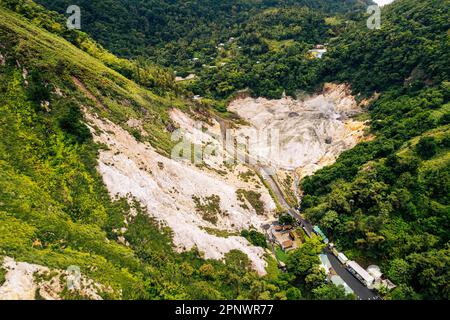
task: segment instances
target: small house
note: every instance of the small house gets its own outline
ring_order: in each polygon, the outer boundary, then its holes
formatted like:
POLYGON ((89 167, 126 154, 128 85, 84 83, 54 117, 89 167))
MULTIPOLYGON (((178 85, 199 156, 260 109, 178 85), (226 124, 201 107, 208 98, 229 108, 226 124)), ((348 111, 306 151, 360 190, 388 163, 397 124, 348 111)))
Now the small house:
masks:
POLYGON ((282 250, 286 251, 287 250, 293 248, 294 244, 292 240, 288 240, 286 241, 285 241, 281 244, 282 250))
POLYGON ((289 232, 289 236, 294 242, 296 238, 296 237, 295 233, 292 231, 289 232))

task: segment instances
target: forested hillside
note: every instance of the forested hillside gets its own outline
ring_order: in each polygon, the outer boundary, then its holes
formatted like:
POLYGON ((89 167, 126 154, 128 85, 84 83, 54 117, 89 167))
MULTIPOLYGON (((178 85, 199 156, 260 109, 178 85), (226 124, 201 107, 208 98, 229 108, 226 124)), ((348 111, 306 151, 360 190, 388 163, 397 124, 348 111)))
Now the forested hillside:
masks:
MULTIPOLYGON (((186 42, 191 46, 195 47, 197 43, 211 43, 228 40, 231 29, 255 15, 266 9, 274 8, 307 6, 328 13, 344 13, 364 10, 368 0, 265 0, 197 0, 193 1, 143 0, 121 1, 109 0, 97 1, 83 0, 76 3, 82 8, 83 20, 83 29, 94 36, 100 43, 114 52, 122 56, 151 55, 154 50, 153 46, 160 47, 171 46, 184 47, 186 42)), ((38 2, 50 9, 64 14, 68 6, 74 4, 68 0, 59 0, 53 1, 39 0, 38 2)))
POLYGON ((363 143, 340 157, 336 164, 320 171, 301 184, 305 194, 302 207, 310 219, 321 226, 339 246, 346 249, 350 257, 358 259, 368 264, 373 263, 380 264, 389 278, 399 286, 391 295, 392 298, 403 298, 450 299, 449 280, 450 274, 449 242, 450 218, 450 125, 450 84, 449 80, 450 42, 450 1, 399 0, 384 9, 382 30, 370 31, 361 26, 350 29, 330 44, 331 50, 323 60, 322 76, 328 80, 347 81, 351 83, 355 92, 369 95, 381 91, 380 97, 370 105, 371 133, 374 137, 373 141, 363 143))
MULTIPOLYGON (((311 88, 311 84, 315 78, 315 62, 305 57, 308 50, 316 44, 327 42, 330 37, 336 36, 345 25, 347 20, 362 16, 371 0, 269 1, 244 1, 240 0, 226 1, 138 1, 120 2, 110 1, 83 1, 79 4, 82 10, 83 30, 91 35, 107 48, 122 56, 135 57, 144 57, 159 65, 172 68, 178 76, 184 77, 190 74, 195 74, 198 81, 187 82, 188 89, 196 94, 221 99, 226 98, 238 90, 249 88, 255 96, 280 97, 284 90, 293 95, 297 89, 311 88)), ((66 0, 52 1, 40 0, 39 2, 56 11, 64 13, 70 2, 66 0)))
MULTIPOLYGON (((86 110, 121 126, 142 142, 148 142, 163 155, 171 150, 169 109, 174 107, 182 110, 196 107, 178 97, 170 86, 159 91, 155 84, 149 89, 132 81, 112 68, 126 73, 120 66, 136 67, 133 62, 117 58, 100 47, 87 37, 69 32, 53 17, 30 1, 18 3, 0 1, 0 108, 3 115, 0 124, 0 190, 0 258, 11 257, 18 261, 41 265, 54 270, 64 270, 70 266, 78 266, 83 274, 106 290, 99 292, 101 298, 116 299, 302 299, 352 299, 353 295, 347 295, 342 287, 324 283, 324 273, 319 267, 320 261, 316 253, 320 252, 322 245, 318 239, 312 239, 289 263, 290 273, 281 273, 272 257, 268 257, 267 276, 261 277, 252 269, 247 255, 237 250, 230 251, 223 261, 205 260, 197 250, 181 253, 174 252, 171 231, 152 219, 146 209, 137 202, 130 202, 122 198, 111 198, 97 170, 97 158, 104 145, 95 144, 82 111, 86 110), (129 118, 142 119, 144 136, 126 124, 129 118), (71 39, 87 53, 63 39, 61 34, 71 39), (17 11, 20 15, 6 9, 4 5, 17 11), (298 259, 304 263, 298 267, 298 259)), ((85 299, 86 297, 65 289, 59 297, 65 299, 85 299)), ((0 286, 6 281, 2 270, 0 286)), ((36 290, 36 299, 41 298, 36 290)))
MULTIPOLYGON (((82 11, 82 31, 66 30, 64 16, 45 8, 64 13, 70 0, 39 0, 43 7, 30 0, 0 0, 0 194, 0 255, 63 270, 72 265, 78 265, 89 278, 113 289, 100 293, 103 298, 126 299, 353 299, 343 288, 324 283, 325 275, 318 256, 324 247, 319 238, 308 239, 297 250, 285 255, 286 272, 281 272, 272 257, 267 255, 267 275, 261 278, 252 268, 248 256, 237 250, 230 251, 223 261, 207 260, 196 250, 177 254, 173 248, 173 234, 150 217, 149 212, 138 203, 111 197, 97 169, 99 153, 108 146, 95 143, 86 121, 83 111, 88 110, 126 130, 139 142, 148 143, 161 155, 169 156, 174 145, 170 133, 176 128, 168 112, 173 108, 209 116, 218 110, 227 117, 226 101, 240 90, 249 89, 252 95, 274 98, 317 89, 325 82, 349 83, 357 100, 368 101, 367 113, 357 116, 368 121, 367 141, 342 154, 334 164, 301 181, 302 198, 301 209, 308 220, 320 226, 338 248, 365 267, 376 263, 398 287, 391 292, 380 292, 386 299, 450 299, 450 0, 398 0, 383 9, 381 30, 369 30, 366 26, 365 8, 372 1, 354 0, 229 0, 78 1, 82 11), (328 51, 321 59, 314 59, 307 52, 316 45, 325 43, 328 51), (140 119, 143 124, 141 131, 127 124, 129 119, 140 119), (190 80, 176 82, 175 76, 195 75, 190 80), (194 94, 205 98, 200 102, 190 99, 194 94)), ((264 235, 244 230, 242 234, 253 244, 264 247, 264 235)), ((65 292, 63 298, 80 299, 72 292, 65 292)))

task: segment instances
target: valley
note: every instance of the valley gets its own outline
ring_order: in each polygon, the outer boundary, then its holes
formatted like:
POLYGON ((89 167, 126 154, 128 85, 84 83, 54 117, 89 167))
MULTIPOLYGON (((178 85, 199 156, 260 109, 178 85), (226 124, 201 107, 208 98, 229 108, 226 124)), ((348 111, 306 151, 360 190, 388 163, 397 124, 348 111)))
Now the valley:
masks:
POLYGON ((373 4, 371 0, 265 1, 140 1, 81 1, 82 30, 69 29, 66 24, 67 1, 0 0, 0 231, 0 299, 11 300, 110 300, 351 300, 360 299, 409 300, 449 300, 450 161, 449 1, 397 0, 381 8, 382 28, 368 29, 366 7, 373 4), (376 271, 377 281, 366 270, 376 271))
MULTIPOLYGON (((190 250, 195 246, 206 259, 222 259, 225 253, 237 248, 247 254, 257 272, 262 275, 266 273, 265 269, 264 252, 261 248, 253 247, 243 238, 235 236, 219 237, 206 231, 213 229, 239 235, 242 230, 254 229, 263 232, 262 226, 274 220, 276 206, 268 191, 255 172, 257 168, 242 161, 227 166, 225 159, 230 154, 222 155, 221 129, 218 122, 211 118, 212 125, 202 122, 196 122, 186 114, 174 109, 170 112, 172 120, 183 132, 183 141, 190 146, 207 144, 218 153, 211 155, 204 154, 200 164, 196 166, 189 162, 190 158, 179 161, 158 155, 151 146, 138 142, 132 135, 113 123, 100 120, 97 116, 86 113, 86 117, 96 142, 105 146, 106 150, 100 152, 98 169, 112 197, 129 197, 137 200, 146 207, 150 215, 165 224, 172 230, 174 243, 178 250, 190 250), (263 207, 263 214, 257 214, 247 200, 244 204, 238 198, 238 190, 252 190, 258 194, 263 207), (216 211, 208 216, 198 210, 195 199, 207 199, 214 196, 218 198, 216 211), (254 176, 246 182, 242 178, 243 174, 254 176)), ((294 137, 300 140, 293 142, 281 141, 280 152, 284 159, 289 159, 288 154, 296 155, 297 163, 276 162, 274 158, 263 158, 256 166, 271 167, 287 175, 291 172, 302 172, 309 175, 327 164, 331 164, 339 154, 355 145, 362 136, 362 129, 351 130, 347 120, 340 122, 337 117, 345 118, 344 112, 360 112, 351 96, 344 96, 342 87, 338 87, 335 91, 331 90, 324 96, 312 97, 305 102, 306 107, 297 107, 294 100, 271 101, 270 110, 277 119, 275 129, 279 130, 280 137, 294 137), (298 112, 300 118, 291 124, 287 115, 291 112, 298 112), (316 135, 309 135, 307 128, 329 130, 316 135), (298 156, 301 150, 307 150, 310 157, 303 161, 298 156), (333 141, 328 148, 325 141, 328 137, 333 141), (298 133, 301 127, 305 127, 305 134, 298 133), (321 124, 314 123, 311 119, 317 119, 321 124), (321 107, 325 108, 323 112, 317 112, 321 107), (318 152, 310 152, 315 146, 318 152), (294 105, 288 108, 288 104, 294 105), (330 110, 327 104, 331 104, 330 110)), ((247 109, 257 113, 262 118, 264 114, 248 100, 234 101, 229 108, 242 116, 247 109)), ((239 126, 232 135, 236 136, 248 134, 247 128, 239 126)), ((259 145, 249 145, 249 149, 260 155, 259 145)), ((260 134, 270 129, 260 127, 252 122, 260 134)), ((360 124, 353 128, 364 127, 360 124)), ((271 119, 266 122, 274 123, 271 119)), ((251 116, 245 120, 252 120, 251 116)))

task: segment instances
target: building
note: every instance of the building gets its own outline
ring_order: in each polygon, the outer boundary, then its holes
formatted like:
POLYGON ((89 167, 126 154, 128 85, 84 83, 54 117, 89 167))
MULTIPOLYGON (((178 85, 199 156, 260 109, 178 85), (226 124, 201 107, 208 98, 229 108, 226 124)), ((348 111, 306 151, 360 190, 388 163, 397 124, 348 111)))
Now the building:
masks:
POLYGON ((379 267, 375 265, 372 265, 367 268, 367 272, 374 278, 374 288, 378 289, 378 290, 384 287, 385 288, 389 290, 393 290, 396 286, 388 279, 384 278, 382 273, 379 267))
POLYGON ((380 281, 383 275, 379 267, 375 265, 372 265, 368 267, 366 271, 374 278, 375 282, 380 281))
POLYGON ((346 293, 349 294, 354 294, 354 292, 341 277, 337 275, 333 275, 332 277, 331 275, 331 281, 334 285, 338 286, 342 285, 344 288, 346 293))
POLYGON ((348 270, 358 278, 365 286, 369 288, 373 287, 375 279, 367 271, 354 261, 348 261, 347 266, 348 270))
POLYGON ((286 251, 298 248, 297 241, 296 243, 297 238, 294 231, 292 226, 282 226, 274 222, 267 231, 269 236, 272 241, 280 246, 282 250, 286 251))
POLYGON ((284 241, 281 245, 282 250, 287 251, 285 250, 292 249, 294 246, 294 242, 291 240, 286 240, 288 241, 284 241))
POLYGON ((296 235, 295 235, 294 231, 290 231, 289 233, 289 237, 292 238, 290 239, 294 241, 296 239, 296 235))
POLYGON ((321 59, 323 56, 327 51, 327 49, 311 49, 313 50, 309 50, 308 52, 312 58, 321 59))

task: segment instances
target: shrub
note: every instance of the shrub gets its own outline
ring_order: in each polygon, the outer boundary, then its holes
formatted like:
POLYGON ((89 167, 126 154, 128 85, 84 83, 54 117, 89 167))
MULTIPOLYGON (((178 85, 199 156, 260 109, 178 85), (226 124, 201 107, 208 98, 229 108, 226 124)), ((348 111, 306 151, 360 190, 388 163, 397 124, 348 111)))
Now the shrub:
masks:
POLYGON ((245 238, 252 244, 255 246, 264 247, 262 248, 267 248, 267 244, 265 235, 255 230, 249 230, 251 231, 246 230, 244 230, 241 232, 241 236, 245 238))
POLYGON ((432 137, 422 137, 416 147, 416 151, 419 156, 423 159, 429 159, 436 155, 438 147, 436 140, 432 137))

